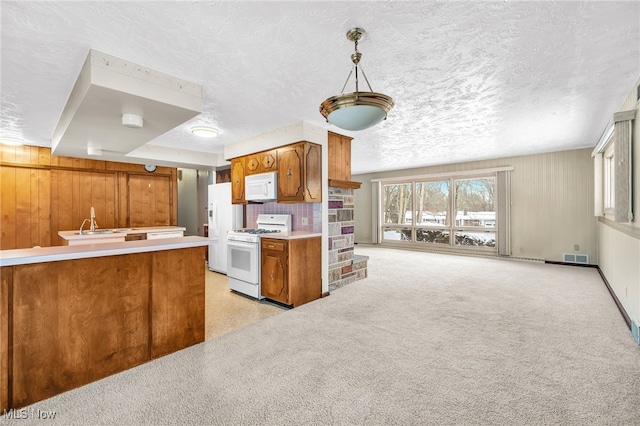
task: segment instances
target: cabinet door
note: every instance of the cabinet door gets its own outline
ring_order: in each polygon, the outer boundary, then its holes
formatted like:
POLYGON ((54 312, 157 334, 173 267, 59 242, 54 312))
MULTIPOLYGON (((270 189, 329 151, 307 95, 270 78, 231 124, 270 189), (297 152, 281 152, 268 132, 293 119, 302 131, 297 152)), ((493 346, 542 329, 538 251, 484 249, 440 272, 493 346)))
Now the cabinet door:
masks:
POLYGON ((268 246, 268 240, 264 240, 261 258, 261 292, 264 297, 289 305, 287 271, 287 257, 286 242, 280 241, 276 241, 274 249, 266 249, 263 247, 268 246))
POLYGON ((128 179, 129 187, 129 226, 134 227, 142 227, 165 226, 170 225, 170 215, 171 185, 169 176, 137 175, 131 174, 128 179))
POLYGON ((261 152, 256 154, 252 154, 245 157, 245 174, 247 175, 256 174, 262 172, 261 161, 262 156, 261 152))
POLYGON ((232 204, 242 204, 246 203, 245 198, 245 166, 244 157, 233 159, 231 161, 231 172, 232 194, 232 204))
POLYGON ((330 180, 334 179, 336 180, 351 181, 351 142, 352 138, 331 132, 328 132, 328 176, 330 180))
POLYGON ((216 171, 216 183, 224 183, 231 182, 231 170, 229 169, 224 169, 226 170, 222 170, 216 171))
POLYGON ((295 202, 304 200, 303 181, 303 168, 304 144, 296 144, 278 149, 278 191, 277 198, 279 202, 295 202))
POLYGON ((305 180, 304 201, 309 202, 322 202, 322 174, 321 151, 321 146, 315 144, 307 143, 305 146, 305 157, 304 155, 305 167, 304 173, 305 180))
POLYGON ((277 171, 277 150, 273 150, 262 153, 261 158, 261 171, 266 172, 277 171))

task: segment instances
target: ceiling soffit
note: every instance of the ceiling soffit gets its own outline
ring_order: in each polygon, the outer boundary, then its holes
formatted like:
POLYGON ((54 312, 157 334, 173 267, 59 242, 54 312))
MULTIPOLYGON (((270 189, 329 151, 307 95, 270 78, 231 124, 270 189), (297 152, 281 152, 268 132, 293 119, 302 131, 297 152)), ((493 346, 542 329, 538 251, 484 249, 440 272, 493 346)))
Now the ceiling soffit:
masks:
POLYGON ((125 155, 201 113, 202 107, 202 86, 148 68, 101 52, 91 49, 86 59, 53 134, 51 145, 53 154, 88 158, 88 148, 93 152, 104 153, 109 158, 121 155, 125 155), (122 121, 123 114, 132 114, 143 118, 142 128, 125 127, 122 121))

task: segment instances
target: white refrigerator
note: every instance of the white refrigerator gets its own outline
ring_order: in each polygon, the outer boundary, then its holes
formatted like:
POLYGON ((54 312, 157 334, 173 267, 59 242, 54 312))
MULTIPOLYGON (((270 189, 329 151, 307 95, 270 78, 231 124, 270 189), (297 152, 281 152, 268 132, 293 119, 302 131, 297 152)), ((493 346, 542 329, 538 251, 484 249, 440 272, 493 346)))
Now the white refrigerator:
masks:
POLYGON ((211 271, 223 273, 227 274, 227 232, 234 229, 238 229, 243 227, 243 209, 242 205, 235 205, 231 204, 231 183, 216 183, 208 186, 208 238, 210 239, 209 248, 209 256, 208 264, 211 271))

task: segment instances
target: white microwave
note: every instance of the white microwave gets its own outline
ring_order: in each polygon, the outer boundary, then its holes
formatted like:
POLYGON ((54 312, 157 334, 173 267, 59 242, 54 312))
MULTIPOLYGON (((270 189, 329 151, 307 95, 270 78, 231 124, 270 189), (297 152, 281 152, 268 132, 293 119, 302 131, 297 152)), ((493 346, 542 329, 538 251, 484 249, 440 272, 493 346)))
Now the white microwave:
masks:
POLYGON ((247 201, 260 201, 277 200, 277 176, 276 172, 266 172, 268 173, 263 173, 245 176, 245 197, 247 201))

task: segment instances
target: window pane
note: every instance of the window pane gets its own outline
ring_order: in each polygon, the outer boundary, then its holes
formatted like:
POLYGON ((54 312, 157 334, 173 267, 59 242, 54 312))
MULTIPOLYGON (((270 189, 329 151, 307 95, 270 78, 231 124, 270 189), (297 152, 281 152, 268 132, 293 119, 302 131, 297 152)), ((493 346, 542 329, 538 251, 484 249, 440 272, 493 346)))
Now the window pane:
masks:
POLYGON ((386 227, 383 227, 383 240, 392 241, 412 241, 412 229, 402 229, 386 227))
POLYGON ((416 225, 441 227, 449 224, 448 218, 449 200, 449 180, 444 181, 424 182, 416 182, 416 225))
POLYGON ((440 229, 430 229, 420 228, 416 230, 416 241, 418 242, 432 244, 439 244, 450 245, 450 233, 448 230, 440 229))
POLYGON ((455 231, 455 244, 462 246, 489 247, 496 247, 496 241, 495 243, 496 236, 495 232, 462 231, 455 231))
POLYGON ((384 224, 411 224, 412 222, 411 212, 412 208, 412 202, 411 183, 404 183, 402 184, 388 184, 383 186, 384 218, 384 224))
POLYGON ((455 226, 493 228, 496 226, 495 202, 495 178, 476 178, 474 179, 459 179, 455 180, 455 201, 456 211, 455 226))

